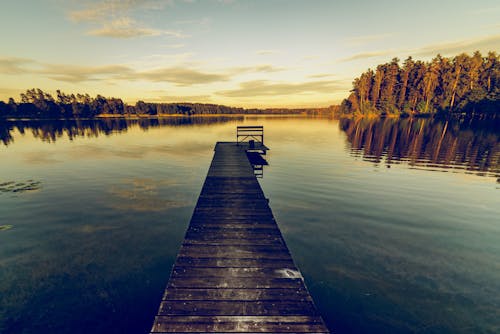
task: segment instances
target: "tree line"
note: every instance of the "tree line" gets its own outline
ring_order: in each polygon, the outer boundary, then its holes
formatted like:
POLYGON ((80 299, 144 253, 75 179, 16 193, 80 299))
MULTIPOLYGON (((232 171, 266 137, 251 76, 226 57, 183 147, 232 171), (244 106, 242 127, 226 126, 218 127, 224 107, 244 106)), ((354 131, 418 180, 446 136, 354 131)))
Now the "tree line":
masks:
POLYGON ((463 53, 451 58, 438 55, 428 62, 416 60, 409 56, 400 66, 398 58, 393 58, 391 62, 378 65, 375 70, 369 69, 353 81, 353 88, 349 97, 341 103, 340 112, 344 114, 377 114, 414 115, 440 112, 461 113, 495 113, 500 111, 500 65, 499 56, 494 52, 489 52, 485 57, 477 50, 472 56, 463 53))
POLYGON ((164 115, 183 115, 187 116, 212 114, 217 115, 246 114, 318 114, 330 112, 333 107, 310 109, 305 108, 299 109, 274 108, 270 109, 247 109, 214 104, 192 103, 150 103, 138 100, 134 105, 125 104, 120 98, 109 98, 99 95, 92 97, 88 94, 66 94, 58 89, 55 96, 34 87, 20 94, 20 101, 16 101, 11 97, 8 102, 0 101, 0 118, 41 118, 58 119, 91 118, 102 116, 120 116, 147 115, 151 116, 164 115))

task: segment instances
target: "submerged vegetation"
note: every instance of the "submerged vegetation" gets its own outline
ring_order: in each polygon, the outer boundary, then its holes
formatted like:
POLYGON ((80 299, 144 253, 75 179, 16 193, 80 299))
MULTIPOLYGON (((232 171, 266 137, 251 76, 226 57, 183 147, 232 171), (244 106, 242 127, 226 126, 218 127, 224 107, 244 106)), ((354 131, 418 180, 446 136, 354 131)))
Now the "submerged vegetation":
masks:
POLYGON ((39 190, 41 187, 41 181, 28 180, 24 182, 14 181, 12 181, 0 182, 0 193, 20 193, 39 190))
POLYGON ((439 54, 429 62, 416 61, 411 57, 407 58, 400 67, 399 59, 395 58, 389 63, 378 65, 375 71, 369 69, 353 81, 353 88, 349 97, 342 102, 340 109, 342 114, 379 115, 389 114, 400 115, 408 115, 429 114, 438 112, 461 113, 497 113, 500 109, 500 60, 496 52, 490 52, 484 58, 478 50, 471 56, 463 53, 451 58, 443 57, 439 54))

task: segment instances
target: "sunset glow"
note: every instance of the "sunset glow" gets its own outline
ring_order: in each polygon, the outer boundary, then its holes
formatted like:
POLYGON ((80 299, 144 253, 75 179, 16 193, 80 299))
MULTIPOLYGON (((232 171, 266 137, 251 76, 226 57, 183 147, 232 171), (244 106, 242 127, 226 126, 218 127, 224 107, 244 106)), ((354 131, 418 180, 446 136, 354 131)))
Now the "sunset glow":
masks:
POLYGON ((478 50, 484 53, 500 50, 500 4, 493 0, 465 1, 382 1, 295 1, 273 0, 252 1, 236 0, 111 0, 105 1, 77 0, 10 1, 3 2, 0 14, 1 43, 0 58, 0 99, 19 98, 19 93, 34 86, 50 92, 60 89, 68 93, 81 92, 119 97, 131 104, 140 99, 151 102, 202 102, 247 107, 316 107, 337 104, 348 95, 353 79, 368 68, 396 57, 403 60, 410 55, 417 59, 427 60, 439 53, 446 56, 478 50))

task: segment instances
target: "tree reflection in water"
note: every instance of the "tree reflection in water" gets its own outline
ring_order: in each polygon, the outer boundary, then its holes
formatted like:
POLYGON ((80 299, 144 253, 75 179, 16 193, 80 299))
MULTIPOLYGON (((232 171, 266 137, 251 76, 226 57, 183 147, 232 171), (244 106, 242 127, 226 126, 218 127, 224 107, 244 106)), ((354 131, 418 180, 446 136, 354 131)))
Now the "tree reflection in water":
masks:
POLYGON ((500 121, 495 119, 486 121, 474 119, 456 120, 445 120, 421 118, 417 119, 389 119, 343 119, 338 123, 347 136, 350 151, 352 155, 377 164, 385 164, 389 167, 393 164, 404 162, 415 168, 430 168, 443 170, 461 170, 483 176, 500 177, 500 130, 500 121))
POLYGON ((71 140, 77 137, 97 137, 100 135, 104 135, 108 136, 114 133, 126 132, 131 127, 138 126, 142 129, 146 130, 150 128, 165 126, 183 126, 211 124, 242 120, 244 116, 215 116, 211 117, 202 116, 198 117, 177 117, 155 118, 139 118, 135 119, 115 118, 109 118, 93 120, 30 120, 0 121, 0 139, 4 145, 8 145, 14 142, 13 132, 16 130, 23 135, 26 131, 31 131, 34 137, 43 141, 54 142, 59 138, 66 136, 71 140))

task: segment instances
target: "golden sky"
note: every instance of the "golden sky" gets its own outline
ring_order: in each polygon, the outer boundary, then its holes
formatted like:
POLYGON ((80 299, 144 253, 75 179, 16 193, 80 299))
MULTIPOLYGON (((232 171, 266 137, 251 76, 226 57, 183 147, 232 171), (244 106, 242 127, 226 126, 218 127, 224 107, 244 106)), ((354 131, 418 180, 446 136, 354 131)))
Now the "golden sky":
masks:
POLYGON ((102 1, 81 0, 5 0, 0 11, 0 99, 18 98, 21 91, 35 87, 51 92, 60 89, 67 93, 85 93, 119 97, 132 104, 139 99, 154 102, 203 102, 248 107, 317 107, 339 103, 348 94, 353 79, 367 69, 397 57, 402 60, 411 54, 416 59, 428 60, 438 53, 447 56, 479 50, 483 53, 500 50, 500 3, 488 0, 468 1, 415 1, 251 0, 113 0, 102 1))

